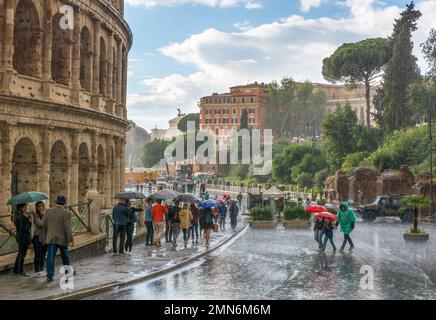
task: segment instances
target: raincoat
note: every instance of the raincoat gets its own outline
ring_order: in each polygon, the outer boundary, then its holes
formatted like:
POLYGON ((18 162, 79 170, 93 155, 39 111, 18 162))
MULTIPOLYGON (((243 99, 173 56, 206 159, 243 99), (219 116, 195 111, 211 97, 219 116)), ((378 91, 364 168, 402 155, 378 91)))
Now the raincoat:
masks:
POLYGON ((356 216, 354 212, 350 209, 348 204, 349 203, 345 202, 340 205, 345 207, 344 211, 340 210, 338 213, 338 217, 337 224, 340 225, 341 229, 340 229, 342 233, 346 234, 350 234, 353 230, 355 221, 356 221, 356 216))

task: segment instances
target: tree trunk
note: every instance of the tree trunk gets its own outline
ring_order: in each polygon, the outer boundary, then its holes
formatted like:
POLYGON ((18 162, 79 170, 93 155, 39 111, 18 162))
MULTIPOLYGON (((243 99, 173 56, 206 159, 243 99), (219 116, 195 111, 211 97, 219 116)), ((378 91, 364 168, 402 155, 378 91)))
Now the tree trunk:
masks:
POLYGON ((366 120, 368 128, 372 127, 371 126, 371 89, 370 82, 368 78, 366 78, 365 81, 366 92, 365 96, 366 100, 366 120))
POLYGON ((413 229, 413 233, 418 233, 418 227, 419 213, 418 209, 415 205, 414 210, 414 218, 413 229))

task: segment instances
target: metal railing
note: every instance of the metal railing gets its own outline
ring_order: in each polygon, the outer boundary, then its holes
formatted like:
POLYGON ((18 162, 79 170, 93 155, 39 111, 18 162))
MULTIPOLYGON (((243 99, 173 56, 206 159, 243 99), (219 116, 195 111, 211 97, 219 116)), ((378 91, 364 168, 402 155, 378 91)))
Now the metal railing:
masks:
POLYGON ((65 207, 73 214, 72 219, 72 223, 73 235, 77 235, 89 232, 91 231, 90 223, 91 219, 91 212, 90 207, 91 203, 90 202, 86 203, 81 203, 65 207))

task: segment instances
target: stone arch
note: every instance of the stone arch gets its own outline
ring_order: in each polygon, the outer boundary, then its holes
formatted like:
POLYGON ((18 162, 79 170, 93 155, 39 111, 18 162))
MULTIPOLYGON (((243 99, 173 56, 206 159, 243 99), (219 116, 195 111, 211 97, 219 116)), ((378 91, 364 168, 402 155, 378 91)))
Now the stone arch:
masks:
POLYGON ((39 78, 41 73, 41 63, 42 59, 40 19, 36 8, 32 0, 19 0, 16 10, 14 20, 14 36, 13 41, 14 47, 13 62, 13 66, 18 73, 29 76, 39 78))
POLYGON ((101 36, 100 39, 100 53, 99 80, 99 93, 104 96, 106 93, 106 79, 107 67, 106 69, 107 61, 107 56, 105 40, 101 36))
POLYGON ((114 100, 116 101, 117 99, 117 92, 116 87, 118 82, 118 78, 117 69, 118 68, 117 61, 118 61, 116 47, 113 47, 113 53, 112 58, 113 56, 112 63, 113 61, 112 70, 112 95, 114 100))
POLYGON ((58 195, 68 196, 68 187, 69 167, 67 149, 65 145, 62 141, 58 140, 53 145, 51 149, 50 156, 50 178, 49 182, 50 194, 50 205, 53 206, 58 195))
POLYGON ((63 16, 61 13, 58 13, 53 16, 52 21, 52 50, 51 69, 52 79, 56 82, 67 86, 70 84, 71 74, 71 42, 70 33, 68 29, 62 29, 60 25, 60 21, 63 16))
POLYGON ((37 154, 34 143, 28 138, 21 138, 16 144, 14 148, 12 159, 11 182, 11 194, 14 196, 20 193, 30 191, 37 191, 38 187, 38 177, 37 173, 38 171, 37 154))
POLYGON ((92 60, 91 39, 90 33, 88 27, 84 26, 81 31, 81 35, 80 40, 81 38, 80 61, 80 75, 81 87, 86 91, 91 92, 92 88, 91 67, 92 60))
POLYGON ((82 143, 79 147, 79 168, 78 191, 78 197, 79 203, 86 202, 86 196, 90 186, 90 181, 89 183, 90 175, 90 170, 91 164, 88 145, 86 143, 82 143))
POLYGON ((104 194, 105 177, 106 161, 105 163, 104 150, 102 146, 103 145, 99 145, 97 149, 97 167, 98 165, 97 174, 97 190, 100 194, 104 194))
POLYGON ((121 100, 121 104, 125 104, 126 93, 127 83, 127 53, 125 45, 123 45, 122 48, 122 87, 121 100))

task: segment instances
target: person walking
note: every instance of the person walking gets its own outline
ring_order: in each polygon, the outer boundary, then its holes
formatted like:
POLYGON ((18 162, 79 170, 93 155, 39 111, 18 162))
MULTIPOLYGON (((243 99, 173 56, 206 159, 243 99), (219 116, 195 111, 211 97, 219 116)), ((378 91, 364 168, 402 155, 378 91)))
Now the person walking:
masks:
MULTIPOLYGON (((68 245, 74 246, 74 241, 71 220, 71 212, 64 207, 66 203, 66 198, 60 194, 56 200, 56 207, 49 208, 44 215, 42 222, 47 235, 46 237, 47 249, 47 281, 49 282, 53 281, 55 266, 55 260, 58 249, 60 251, 63 266, 70 266, 70 261, 68 251, 68 245)), ((67 269, 64 273, 68 274, 67 269)))
POLYGON ((169 239, 173 247, 177 247, 177 240, 180 233, 180 219, 179 214, 181 210, 179 206, 179 202, 176 202, 175 205, 170 208, 168 214, 170 222, 170 226, 169 239))
POLYGON ((324 218, 315 217, 314 220, 314 226, 313 228, 315 241, 317 242, 319 251, 320 249, 321 251, 323 246, 322 237, 323 239, 324 225, 325 223, 324 218))
POLYGON ((17 207, 17 211, 16 215, 14 219, 14 223, 16 228, 16 241, 18 245, 18 254, 17 254, 14 266, 14 273, 19 275, 26 276, 28 275, 24 271, 24 261, 29 247, 31 242, 31 228, 32 226, 30 213, 28 212, 28 208, 27 204, 19 204, 17 207))
POLYGON ((129 199, 127 200, 128 216, 126 222, 126 234, 127 236, 125 244, 125 252, 129 255, 131 255, 131 253, 133 246, 133 236, 135 225, 138 219, 136 213, 144 210, 142 208, 138 208, 132 207, 131 201, 129 199))
POLYGON ((162 204, 162 200, 158 199, 156 204, 153 206, 152 211, 152 215, 154 223, 154 244, 159 247, 161 247, 161 239, 164 232, 165 224, 165 217, 168 213, 168 208, 167 206, 162 204))
POLYGON ((118 204, 114 207, 112 211, 113 223, 113 256, 124 255, 125 238, 127 231, 127 220, 129 213, 127 206, 127 199, 119 199, 118 204), (118 243, 118 237, 119 239, 119 246, 118 243))
POLYGON ((201 226, 204 231, 205 245, 207 249, 209 247, 210 235, 212 230, 214 229, 213 212, 211 208, 204 208, 201 219, 201 226))
POLYGON ((153 200, 154 199, 151 198, 147 199, 147 206, 145 211, 145 215, 146 235, 146 246, 149 246, 153 244, 153 240, 154 230, 153 225, 152 208, 153 200))
POLYGON ((231 227, 233 231, 235 231, 237 226, 237 222, 239 209, 236 203, 234 202, 232 202, 229 209, 231 223, 231 227))
POLYGON ((327 241, 329 241, 333 248, 333 253, 336 253, 336 247, 333 239, 335 227, 330 219, 326 218, 325 221, 323 230, 324 238, 323 242, 322 251, 323 253, 326 249, 327 241))
POLYGON ((220 212, 220 229, 223 231, 225 231, 225 225, 226 221, 227 213, 228 210, 226 205, 224 204, 219 208, 220 212))
POLYGON ((192 214, 191 229, 192 244, 194 244, 194 240, 196 244, 198 244, 199 232, 198 230, 199 226, 199 220, 200 212, 199 210, 193 202, 190 206, 190 210, 192 214), (195 238, 194 236, 195 234, 195 238))
POLYGON ((185 249, 187 246, 187 244, 189 240, 190 234, 191 222, 193 218, 193 215, 187 204, 185 202, 182 209, 179 214, 180 222, 180 228, 182 229, 185 249))
POLYGON ((350 245, 350 251, 352 251, 355 247, 350 235, 354 229, 355 225, 356 217, 355 213, 350 209, 347 202, 343 202, 340 206, 340 210, 338 213, 337 227, 340 225, 340 230, 344 235, 344 240, 339 252, 344 252, 345 247, 348 241, 350 245))
POLYGON ((35 275, 38 277, 43 277, 47 275, 45 271, 45 259, 47 251, 46 234, 42 221, 44 215, 45 207, 44 202, 40 201, 35 204, 35 210, 32 214, 31 218, 32 226, 31 232, 33 236, 32 237, 32 243, 34 251, 34 263, 35 275))

